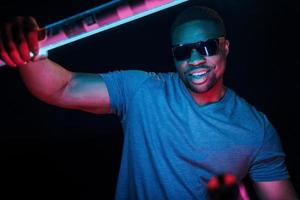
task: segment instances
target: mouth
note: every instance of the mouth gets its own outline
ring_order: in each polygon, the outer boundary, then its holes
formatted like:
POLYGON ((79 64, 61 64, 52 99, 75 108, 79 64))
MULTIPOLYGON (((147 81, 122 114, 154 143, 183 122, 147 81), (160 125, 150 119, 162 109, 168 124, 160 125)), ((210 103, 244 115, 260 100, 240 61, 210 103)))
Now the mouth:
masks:
POLYGON ((202 84, 207 81, 208 77, 209 74, 212 69, 210 68, 197 68, 199 69, 192 70, 187 73, 187 77, 189 81, 190 81, 194 84, 202 84))

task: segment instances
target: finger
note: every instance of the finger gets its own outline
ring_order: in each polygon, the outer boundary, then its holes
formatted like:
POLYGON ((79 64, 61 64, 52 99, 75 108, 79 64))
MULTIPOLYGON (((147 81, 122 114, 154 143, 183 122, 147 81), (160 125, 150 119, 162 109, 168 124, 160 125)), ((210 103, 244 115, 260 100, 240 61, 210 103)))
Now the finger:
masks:
MULTIPOLYGON (((24 41, 22 41, 19 45, 18 49, 21 56, 24 61, 29 62, 30 60, 30 51, 28 46, 26 40, 24 41)), ((25 38, 24 33, 22 37, 24 37, 25 40, 25 38)))
POLYGON ((1 59, 8 65, 14 67, 16 67, 16 65, 9 56, 5 49, 3 44, 1 40, 1 35, 0 37, 0 51, 1 59))
POLYGON ((33 17, 29 17, 25 19, 25 22, 28 29, 28 34, 27 32, 26 37, 29 47, 30 51, 35 55, 38 55, 39 51, 39 46, 38 33, 39 27, 36 21, 33 17))
POLYGON ((5 34, 6 38, 4 38, 8 41, 3 45, 7 45, 3 47, 5 47, 8 53, 8 54, 12 60, 15 64, 20 65, 24 64, 25 62, 21 57, 17 48, 13 37, 12 28, 13 27, 12 24, 7 24, 4 29, 5 31, 6 32, 2 34, 5 34))
POLYGON ((30 60, 30 52, 24 32, 22 28, 22 18, 18 18, 17 21, 18 25, 16 29, 15 40, 18 41, 18 47, 19 53, 22 59, 27 62, 30 60))

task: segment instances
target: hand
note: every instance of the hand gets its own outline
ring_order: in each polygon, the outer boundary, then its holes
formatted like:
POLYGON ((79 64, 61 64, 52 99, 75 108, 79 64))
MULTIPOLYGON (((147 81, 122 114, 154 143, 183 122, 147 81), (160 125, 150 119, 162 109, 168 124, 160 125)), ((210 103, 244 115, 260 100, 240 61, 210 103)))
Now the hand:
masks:
POLYGON ((38 33, 39 27, 36 21, 33 17, 17 17, 13 19, 0 24, 0 58, 8 65, 12 67, 16 67, 18 65, 23 65, 36 58, 39 52, 38 33), (34 55, 31 59, 30 52, 34 55))

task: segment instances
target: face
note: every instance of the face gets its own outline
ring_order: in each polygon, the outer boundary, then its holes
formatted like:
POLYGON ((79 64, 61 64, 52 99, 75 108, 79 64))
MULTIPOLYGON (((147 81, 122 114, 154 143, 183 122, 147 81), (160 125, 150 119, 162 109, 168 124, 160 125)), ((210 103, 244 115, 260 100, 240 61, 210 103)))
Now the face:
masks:
MULTIPOLYGON (((226 59, 227 55, 229 51, 229 42, 224 38, 219 39, 217 51, 215 55, 208 56, 204 56, 199 53, 195 48, 191 48, 190 57, 183 60, 178 60, 174 58, 175 65, 180 77, 191 92, 200 93, 204 93, 208 91, 214 87, 218 82, 222 84, 224 71, 225 71, 226 59)), ((210 39, 216 39, 221 36, 220 32, 214 24, 213 22, 198 20, 200 21, 191 21, 179 26, 173 31, 172 36, 172 45, 180 45, 196 43, 202 41, 206 41, 210 39)))

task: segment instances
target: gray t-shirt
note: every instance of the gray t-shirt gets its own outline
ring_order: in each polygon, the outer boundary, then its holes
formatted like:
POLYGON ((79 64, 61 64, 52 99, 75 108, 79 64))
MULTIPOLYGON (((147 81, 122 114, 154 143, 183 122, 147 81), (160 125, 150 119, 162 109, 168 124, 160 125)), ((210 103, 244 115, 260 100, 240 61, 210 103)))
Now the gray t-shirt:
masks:
POLYGON ((241 181, 248 173, 254 181, 268 181, 284 179, 289 177, 284 161, 285 155, 281 147, 280 140, 275 130, 266 117, 243 99, 227 88, 224 96, 220 101, 203 106, 196 105, 186 87, 176 73, 151 73, 134 70, 118 71, 101 74, 108 88, 112 111, 118 115, 121 121, 124 133, 124 141, 123 152, 116 193, 116 199, 138 199, 163 200, 170 199, 175 200, 206 199, 206 186, 209 179, 213 176, 225 173, 232 173, 241 181))

